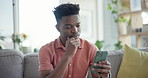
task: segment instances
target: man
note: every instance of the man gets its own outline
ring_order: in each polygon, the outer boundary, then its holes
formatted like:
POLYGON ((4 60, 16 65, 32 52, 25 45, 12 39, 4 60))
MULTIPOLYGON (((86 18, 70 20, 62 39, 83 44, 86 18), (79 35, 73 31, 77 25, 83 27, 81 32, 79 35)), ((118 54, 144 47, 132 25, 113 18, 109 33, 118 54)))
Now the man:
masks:
POLYGON ((45 45, 40 49, 39 56, 40 67, 39 68, 40 74, 40 78, 85 78, 87 77, 87 73, 89 69, 97 71, 102 73, 92 73, 92 77, 95 78, 107 78, 109 77, 110 69, 110 63, 106 61, 102 61, 93 65, 98 66, 100 66, 104 68, 105 69, 97 69, 91 68, 97 50, 98 50, 94 45, 83 39, 79 38, 80 34, 80 22, 79 17, 80 19, 79 12, 80 9, 78 4, 74 4, 68 3, 66 4, 62 4, 55 8, 54 12, 56 19, 57 23, 56 27, 60 34, 59 38, 55 39, 55 41, 53 41, 45 45))

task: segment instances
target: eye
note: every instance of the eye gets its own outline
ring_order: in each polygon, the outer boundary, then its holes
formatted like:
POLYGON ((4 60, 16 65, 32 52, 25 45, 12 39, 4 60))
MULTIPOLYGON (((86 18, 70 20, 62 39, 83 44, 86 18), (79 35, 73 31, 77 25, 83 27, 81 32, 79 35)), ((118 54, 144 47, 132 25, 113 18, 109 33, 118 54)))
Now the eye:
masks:
POLYGON ((81 26, 79 24, 75 26, 78 28, 81 26))
POLYGON ((73 26, 68 24, 67 24, 64 26, 66 29, 69 29, 73 26))
POLYGON ((69 29, 71 28, 71 26, 67 26, 64 28, 69 29))

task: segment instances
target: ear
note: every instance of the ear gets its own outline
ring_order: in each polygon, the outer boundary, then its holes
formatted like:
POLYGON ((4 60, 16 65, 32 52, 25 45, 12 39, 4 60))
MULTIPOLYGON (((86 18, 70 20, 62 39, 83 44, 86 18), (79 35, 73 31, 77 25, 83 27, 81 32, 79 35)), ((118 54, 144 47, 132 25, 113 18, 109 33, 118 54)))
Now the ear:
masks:
POLYGON ((56 25, 56 29, 60 32, 60 30, 59 25, 56 25))

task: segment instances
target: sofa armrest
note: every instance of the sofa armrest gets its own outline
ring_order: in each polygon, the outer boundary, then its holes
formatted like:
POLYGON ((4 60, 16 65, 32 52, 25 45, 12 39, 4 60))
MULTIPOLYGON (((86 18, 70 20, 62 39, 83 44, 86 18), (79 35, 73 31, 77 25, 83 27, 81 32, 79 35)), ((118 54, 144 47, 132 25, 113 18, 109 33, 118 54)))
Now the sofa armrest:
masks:
POLYGON ((0 78, 23 78, 23 54, 20 52, 16 50, 10 49, 4 49, 0 50, 0 78))

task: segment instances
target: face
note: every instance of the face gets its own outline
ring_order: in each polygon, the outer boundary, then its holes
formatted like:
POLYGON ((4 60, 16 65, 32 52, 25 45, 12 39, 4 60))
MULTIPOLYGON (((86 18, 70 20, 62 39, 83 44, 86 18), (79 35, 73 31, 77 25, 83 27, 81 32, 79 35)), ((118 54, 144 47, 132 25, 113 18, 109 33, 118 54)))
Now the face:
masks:
POLYGON ((80 34, 80 22, 79 17, 80 19, 79 15, 69 15, 71 16, 66 16, 62 17, 58 25, 56 26, 58 30, 60 33, 60 38, 63 42, 64 40, 64 44, 66 42, 67 38, 69 38, 74 37, 79 38, 80 34))

